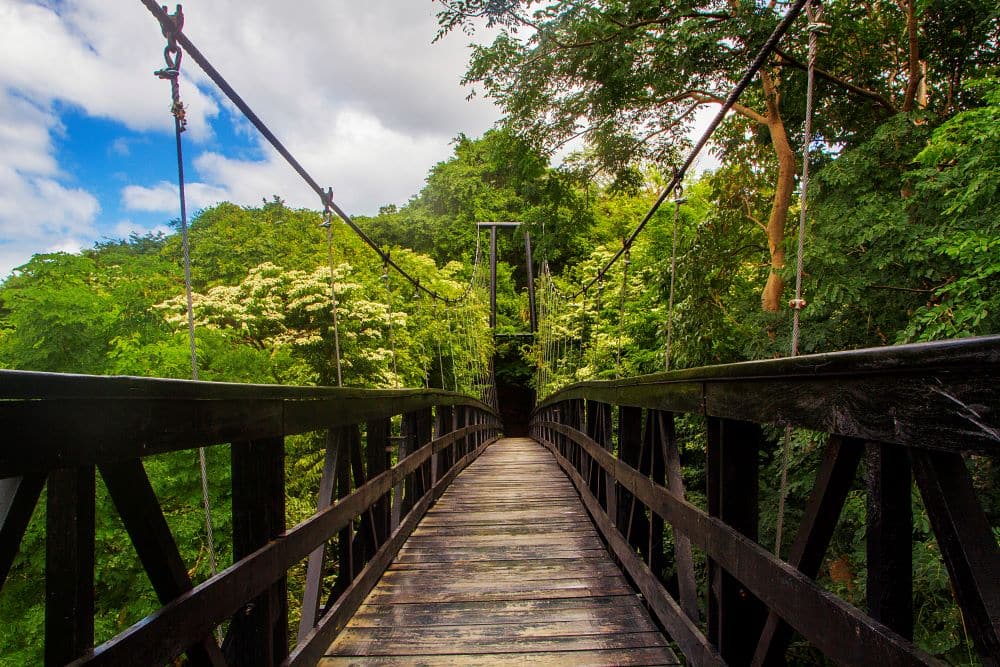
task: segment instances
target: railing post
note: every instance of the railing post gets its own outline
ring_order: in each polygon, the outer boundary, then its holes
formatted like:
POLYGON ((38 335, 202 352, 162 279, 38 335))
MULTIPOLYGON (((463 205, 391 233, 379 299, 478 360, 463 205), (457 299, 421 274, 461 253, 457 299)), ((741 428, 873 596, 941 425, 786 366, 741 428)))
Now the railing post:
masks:
MULTIPOLYGON (((401 432, 401 447, 399 457, 400 462, 414 451, 418 445, 417 440, 418 436, 417 415, 414 411, 402 415, 401 432)), ((415 477, 418 471, 407 476, 403 483, 402 501, 400 505, 400 520, 407 515, 414 504, 416 487, 415 477)))
MULTIPOLYGON (((684 500, 685 496, 680 457, 673 412, 650 411, 650 418, 657 419, 660 436, 662 467, 665 468, 668 492, 679 500, 684 500)), ((674 528, 673 533, 675 565, 677 570, 678 590, 681 607, 692 620, 697 623, 699 619, 699 613, 697 601, 697 589, 690 538, 674 528)))
MULTIPOLYGON (((431 442, 433 438, 433 416, 431 408, 425 408, 414 412, 414 430, 415 441, 413 447, 414 451, 431 442)), ((429 461, 419 468, 414 474, 414 504, 430 489, 431 467, 431 462, 429 461)))
POLYGON ((45 636, 45 665, 62 665, 72 661, 94 646, 94 601, 95 471, 93 466, 52 470, 48 478, 46 525, 45 636))
MULTIPOLYGON (((588 436, 606 450, 610 449, 611 441, 611 405, 595 401, 587 400, 587 432, 588 436)), ((606 511, 608 507, 607 496, 607 485, 601 467, 592 457, 588 457, 588 471, 587 478, 591 492, 606 511)))
MULTIPOLYGON (((626 406, 619 406, 618 458, 627 465, 638 470, 640 466, 639 462, 642 445, 642 422, 643 412, 641 408, 626 406)), ((637 507, 637 502, 632 493, 626 487, 619 487, 617 497, 617 515, 614 519, 617 526, 633 548, 639 548, 643 540, 631 530, 634 517, 643 512, 637 507)))
POLYGON ((867 443, 867 601, 869 614, 904 637, 912 639, 913 627, 912 602, 912 523, 910 463, 905 448, 877 443, 867 443))
MULTIPOLYGON (((644 433, 645 437, 644 448, 640 462, 640 472, 649 476, 654 483, 660 485, 664 485, 665 471, 661 443, 663 437, 658 410, 648 410, 644 433)), ((666 561, 663 540, 665 525, 663 518, 655 512, 651 512, 648 521, 648 538, 644 549, 648 565, 662 583, 663 579, 663 572, 666 561)))
MULTIPOLYGON (((233 543, 234 562, 249 555, 284 531, 285 526, 284 451, 283 437, 233 443, 231 447, 233 543)), ((287 655, 287 608, 286 579, 282 577, 266 591, 250 602, 232 618, 227 641, 226 659, 229 663, 239 665, 262 664, 279 664, 287 655)))
MULTIPOLYGON (((399 526, 404 514, 403 508, 404 498, 403 500, 404 488, 403 481, 399 481, 391 490, 389 534, 393 534, 399 526)), ((394 448, 396 457, 396 465, 405 458, 406 452, 406 441, 405 428, 399 437, 390 437, 390 450, 394 448)))
MULTIPOLYGON (((391 467, 391 458, 392 450, 390 437, 391 431, 391 420, 386 418, 371 421, 366 423, 366 455, 369 477, 373 478, 391 467)), ((384 544, 390 534, 390 496, 379 499, 373 506, 372 512, 374 520, 376 538, 379 547, 384 544)))
MULTIPOLYGON (((443 472, 451 469, 451 463, 449 457, 450 447, 438 452, 432 453, 431 464, 431 482, 432 486, 436 485, 438 480, 443 472)), ((448 433, 453 422, 453 410, 452 406, 437 406, 435 410, 435 427, 436 437, 440 438, 448 433)))
MULTIPOLYGON (((755 542, 758 536, 759 454, 762 438, 760 426, 746 422, 708 417, 707 478, 708 506, 709 515, 716 517, 755 542)), ((709 574, 708 635, 711 642, 715 644, 724 660, 732 664, 747 664, 752 659, 764 620, 764 607, 742 584, 710 559, 709 574)))

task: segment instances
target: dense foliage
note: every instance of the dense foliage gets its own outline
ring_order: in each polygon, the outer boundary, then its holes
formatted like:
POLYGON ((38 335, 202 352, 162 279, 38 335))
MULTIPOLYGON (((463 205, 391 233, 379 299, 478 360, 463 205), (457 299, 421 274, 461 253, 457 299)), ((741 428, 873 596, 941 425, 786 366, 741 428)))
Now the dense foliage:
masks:
MULTIPOLYGON (((224 204, 199 212, 191 226, 194 299, 199 376, 203 380, 310 385, 336 385, 328 249, 319 213, 289 209, 276 199, 256 209, 224 204)), ((81 254, 39 254, 17 270, 0 286, 0 366, 14 369, 191 378, 179 234, 103 242, 81 254)), ((381 262, 343 226, 333 225, 335 287, 344 384, 357 387, 438 386, 475 394, 492 349, 481 286, 482 266, 475 288, 460 306, 447 308, 427 298, 416 298, 413 286, 384 271, 381 262)), ((99 482, 97 506, 97 640, 106 640, 157 608, 156 599, 107 494, 99 482)), ((43 641, 45 540, 43 496, 21 547, 20 555, 0 595, 0 665, 40 664, 43 641)), ((196 452, 146 458, 146 467, 174 535, 195 580, 207 578, 209 571, 196 452)), ((302 436, 287 439, 288 519, 290 526, 311 514, 322 467, 322 446, 313 438, 302 436)), ((426 287, 453 298, 463 294, 472 276, 472 264, 452 261, 439 268, 430 257, 399 247, 391 255, 426 287)), ((213 520, 222 565, 231 562, 230 485, 228 447, 207 449, 213 520)), ((302 584, 293 577, 291 590, 302 584)))
MULTIPOLYGON (((689 176, 678 204, 668 199, 624 258, 591 291, 569 298, 613 255, 656 197, 688 135, 694 104, 718 100, 775 21, 777 3, 563 2, 452 0, 441 12, 442 31, 471 28, 484 18, 500 35, 472 52, 468 79, 501 103, 507 122, 480 138, 457 137, 452 158, 431 167, 425 187, 407 203, 357 221, 428 287, 450 295, 460 295, 488 250, 474 223, 519 220, 521 230, 499 232, 498 333, 524 333, 528 326, 523 230, 532 234, 541 328, 535 339, 501 337, 497 375, 514 383, 532 377, 542 395, 570 382, 662 371, 667 363, 678 368, 788 355, 790 331, 795 235, 786 219, 795 218, 803 201, 795 189, 804 85, 804 25, 798 27, 716 136, 719 169, 689 176), (586 148, 553 168, 548 155, 578 135, 586 148)), ((806 353, 1000 332, 1000 98, 997 7, 979 0, 898 1, 861 4, 824 3, 831 36, 823 38, 806 244, 801 348, 806 353)), ((334 384, 330 267, 319 213, 290 209, 276 199, 254 209, 222 204, 198 213, 191 229, 196 329, 201 379, 296 384, 334 384)), ((83 253, 37 255, 0 285, 0 367, 36 370, 190 377, 179 234, 103 242, 83 253)), ((333 225, 333 265, 345 383, 354 386, 439 386, 469 392, 493 350, 481 290, 453 310, 419 298, 344 228, 333 225)), ((915 641, 953 665, 976 662, 918 494, 914 493, 915 641)), ((154 598, 104 491, 98 493, 98 639, 119 631, 154 608, 154 598)), ((0 599, 0 659, 12 665, 37 662, 42 624, 43 502, 0 599)), ((195 460, 187 454, 153 457, 146 464, 184 556, 198 580, 208 575, 195 460)), ((864 606, 865 496, 861 480, 852 492, 822 571, 821 583, 858 606, 864 606)), ((309 437, 288 442, 290 523, 310 513, 322 460, 309 437)), ((811 487, 824 439, 802 431, 790 440, 787 525, 795 526, 811 487)), ((781 460, 777 444, 762 460, 762 544, 774 543, 781 460)), ((213 505, 224 563, 228 555, 228 466, 225 451, 210 451, 213 505)), ((681 424, 687 484, 693 502, 703 501, 703 443, 695 422, 681 424)), ((992 460, 969 460, 992 525, 1000 524, 1000 472, 992 460)), ((819 662, 806 645, 793 648, 796 663, 819 662)))

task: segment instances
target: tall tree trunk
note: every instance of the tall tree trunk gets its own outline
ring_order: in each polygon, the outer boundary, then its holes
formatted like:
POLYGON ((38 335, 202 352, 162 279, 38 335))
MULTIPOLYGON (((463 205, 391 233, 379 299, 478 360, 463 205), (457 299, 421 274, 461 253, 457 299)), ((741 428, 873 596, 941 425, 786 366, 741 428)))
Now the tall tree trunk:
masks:
POLYGON ((766 230, 770 255, 770 273, 762 294, 762 309, 769 312, 778 312, 781 307, 784 282, 778 272, 785 266, 785 227, 793 191, 796 168, 796 158, 789 143, 783 120, 780 114, 780 96, 774 76, 763 69, 760 74, 765 95, 767 110, 766 118, 771 140, 778 162, 778 173, 776 179, 774 196, 766 230))
POLYGON ((900 5, 906 16, 908 52, 908 73, 909 79, 902 107, 902 112, 908 112, 913 110, 916 102, 918 91, 924 75, 920 60, 918 25, 916 14, 915 0, 901 0, 900 5))

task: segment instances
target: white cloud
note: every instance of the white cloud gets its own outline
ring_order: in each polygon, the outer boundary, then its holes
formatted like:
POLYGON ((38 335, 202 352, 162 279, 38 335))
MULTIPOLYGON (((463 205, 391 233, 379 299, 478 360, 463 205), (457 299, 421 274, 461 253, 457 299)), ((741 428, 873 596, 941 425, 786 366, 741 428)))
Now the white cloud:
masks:
POLYGON ((70 247, 77 249, 96 233, 95 221, 100 209, 97 199, 83 189, 65 186, 58 181, 62 175, 54 158, 51 135, 62 131, 59 121, 50 111, 38 107, 24 99, 10 95, 0 87, 0 153, 4 160, 0 168, 0 278, 5 277, 12 268, 25 262, 33 252, 47 252, 54 248, 70 247))
MULTIPOLYGON (((59 5, 59 10, 23 0, 6 0, 0 7, 0 24, 5 26, 4 39, 0 40, 0 86, 14 90, 40 104, 48 105, 57 100, 77 106, 91 116, 114 119, 135 130, 170 130, 173 121, 169 113, 169 85, 153 76, 151 68, 162 66, 162 38, 158 26, 138 3, 121 4, 80 0, 59 5)), ((217 113, 217 105, 190 83, 183 90, 193 138, 208 138, 210 131, 206 118, 217 113)))
MULTIPOLYGON (((372 214, 379 204, 405 202, 418 188, 430 165, 446 157, 450 151, 447 140, 431 137, 413 137, 385 127, 371 117, 361 113, 348 111, 336 115, 324 133, 318 135, 296 155, 312 171, 322 187, 333 187, 335 200, 348 211, 372 214)), ((270 151, 264 160, 241 160, 210 152, 203 153, 194 162, 201 177, 227 193, 230 201, 246 205, 257 204, 275 194, 283 198, 289 205, 319 208, 319 198, 295 173, 276 152, 270 151)))
MULTIPOLYGON (((248 3, 235 0, 187 0, 185 32, 319 181, 334 188, 338 201, 351 212, 374 212, 381 203, 402 203, 419 189, 430 165, 450 155, 449 140, 460 132, 476 136, 489 127, 498 113, 488 101, 467 102, 459 81, 468 57, 464 38, 457 35, 433 45, 435 3, 386 0, 349 3, 308 0, 292 3, 248 3)), ((0 0, 0 23, 5 29, 0 45, 0 152, 0 273, 51 246, 50 235, 60 235, 59 244, 84 245, 117 228, 118 220, 99 220, 101 205, 93 195, 74 185, 69 167, 62 167, 53 142, 63 131, 58 112, 68 107, 89 116, 113 120, 136 132, 156 132, 155 143, 170 134, 169 85, 151 74, 163 65, 164 39, 154 18, 138 2, 0 0), (45 233, 26 232, 25 218, 45 233)), ((318 206, 317 198, 256 134, 254 154, 228 154, 209 121, 233 123, 237 134, 249 131, 249 126, 187 55, 182 62, 181 95, 188 109, 189 131, 184 138, 197 170, 187 191, 191 211, 224 199, 252 205, 277 193, 294 205, 318 206)), ((138 183, 121 191, 122 204, 130 210, 177 213, 176 188, 166 183, 138 183)), ((108 151, 119 156, 142 155, 143 138, 109 142, 108 151)))
MULTIPOLYGON (((122 203, 127 210, 179 214, 179 190, 177 185, 166 181, 162 181, 151 187, 132 185, 126 186, 122 191, 122 203)), ((190 212, 230 199, 228 190, 202 183, 186 183, 185 190, 187 207, 190 212)))

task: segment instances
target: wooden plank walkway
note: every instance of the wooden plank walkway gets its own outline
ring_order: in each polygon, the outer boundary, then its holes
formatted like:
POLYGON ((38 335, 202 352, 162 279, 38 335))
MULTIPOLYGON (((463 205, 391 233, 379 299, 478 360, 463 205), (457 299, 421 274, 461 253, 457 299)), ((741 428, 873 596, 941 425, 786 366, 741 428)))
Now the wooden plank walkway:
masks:
POLYGON ((547 450, 528 438, 507 438, 492 445, 460 475, 419 524, 379 583, 328 651, 320 665, 558 665, 677 665, 676 657, 603 546, 575 490, 547 450))

